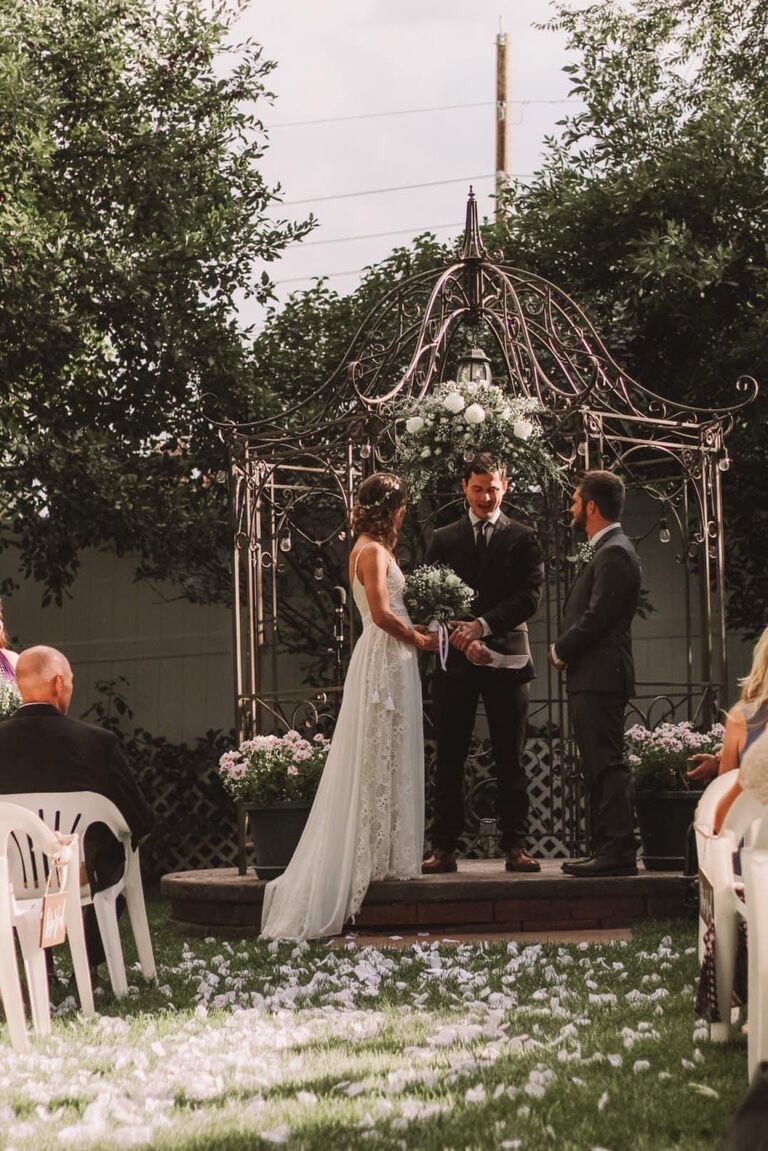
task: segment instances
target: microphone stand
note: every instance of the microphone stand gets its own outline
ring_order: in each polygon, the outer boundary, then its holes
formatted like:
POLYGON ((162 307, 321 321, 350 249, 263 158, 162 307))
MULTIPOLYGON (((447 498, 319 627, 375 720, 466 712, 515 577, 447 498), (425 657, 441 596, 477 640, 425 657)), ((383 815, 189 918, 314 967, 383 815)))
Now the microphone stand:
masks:
POLYGON ((332 597, 334 604, 334 617, 333 648, 336 682, 337 686, 341 687, 343 676, 343 651, 345 635, 345 621, 347 594, 346 589, 339 585, 332 588, 332 597))

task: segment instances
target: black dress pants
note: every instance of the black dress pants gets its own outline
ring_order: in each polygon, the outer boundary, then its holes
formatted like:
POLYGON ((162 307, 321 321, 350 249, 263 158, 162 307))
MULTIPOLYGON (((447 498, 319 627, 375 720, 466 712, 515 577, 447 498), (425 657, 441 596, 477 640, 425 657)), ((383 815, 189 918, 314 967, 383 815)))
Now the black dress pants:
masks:
POLYGON ((568 699, 570 719, 581 758, 589 802, 592 854, 618 860, 634 861, 636 854, 632 785, 624 758, 624 717, 627 700, 623 694, 585 692, 569 693, 568 699))
POLYGON ((437 738, 437 765, 432 846, 445 851, 454 851, 464 826, 463 784, 465 763, 470 747, 479 699, 483 699, 496 769, 497 789, 497 814, 501 830, 500 847, 504 850, 525 846, 529 803, 523 760, 528 716, 528 683, 521 683, 509 670, 472 667, 461 675, 439 674, 432 679, 433 715, 437 738))

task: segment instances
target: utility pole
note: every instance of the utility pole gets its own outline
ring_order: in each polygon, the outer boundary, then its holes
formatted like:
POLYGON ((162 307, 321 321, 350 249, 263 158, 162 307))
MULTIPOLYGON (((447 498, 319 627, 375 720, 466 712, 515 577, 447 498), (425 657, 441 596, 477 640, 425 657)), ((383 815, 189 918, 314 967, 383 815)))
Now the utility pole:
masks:
POLYGON ((508 155, 507 47, 507 35, 501 30, 502 26, 500 21, 500 29, 496 39, 496 219, 499 220, 500 210, 500 194, 508 179, 509 170, 508 155))

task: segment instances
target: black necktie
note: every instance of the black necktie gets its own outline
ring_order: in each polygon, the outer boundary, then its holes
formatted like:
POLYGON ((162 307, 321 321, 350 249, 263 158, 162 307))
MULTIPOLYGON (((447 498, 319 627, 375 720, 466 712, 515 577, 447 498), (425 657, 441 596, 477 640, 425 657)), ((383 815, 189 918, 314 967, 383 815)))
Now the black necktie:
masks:
POLYGON ((479 553, 485 553, 487 548, 487 541, 486 530, 488 525, 487 521, 482 520, 477 523, 476 529, 477 533, 476 538, 476 546, 479 553))

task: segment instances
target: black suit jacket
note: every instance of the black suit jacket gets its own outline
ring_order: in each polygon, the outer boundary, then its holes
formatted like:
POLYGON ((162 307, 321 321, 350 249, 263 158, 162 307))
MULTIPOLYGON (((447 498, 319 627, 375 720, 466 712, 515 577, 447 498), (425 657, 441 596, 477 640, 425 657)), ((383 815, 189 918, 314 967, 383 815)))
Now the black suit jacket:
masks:
POLYGON ((568 692, 592 691, 619 694, 629 698, 635 691, 631 638, 631 625, 638 603, 641 578, 641 568, 634 546, 620 528, 611 531, 598 542, 593 559, 583 568, 564 603, 561 633, 555 643, 556 655, 567 664, 566 679, 568 692))
MULTIPOLYGON (((116 736, 107 730, 69 718, 47 704, 28 704, 0 724, 0 796, 19 793, 90 791, 103 795, 114 803, 123 815, 135 840, 141 839, 152 829, 154 817, 131 775, 116 736)), ((94 825, 85 837, 85 858, 92 890, 101 890, 115 882, 122 874, 124 863, 122 847, 104 825, 94 825)))
MULTIPOLYGON (((484 554, 476 547, 474 530, 468 515, 453 523, 436 530, 428 546, 426 557, 427 563, 445 563, 476 592, 472 607, 473 616, 483 616, 491 631, 484 641, 492 650, 507 654, 528 654, 528 665, 520 670, 505 670, 505 674, 521 682, 531 679, 534 673, 528 642, 526 621, 533 615, 539 603, 544 578, 543 555, 536 533, 530 527, 509 518, 502 513, 497 520, 484 554)), ((451 647, 447 670, 452 674, 468 674, 474 669, 463 654, 451 647)))

